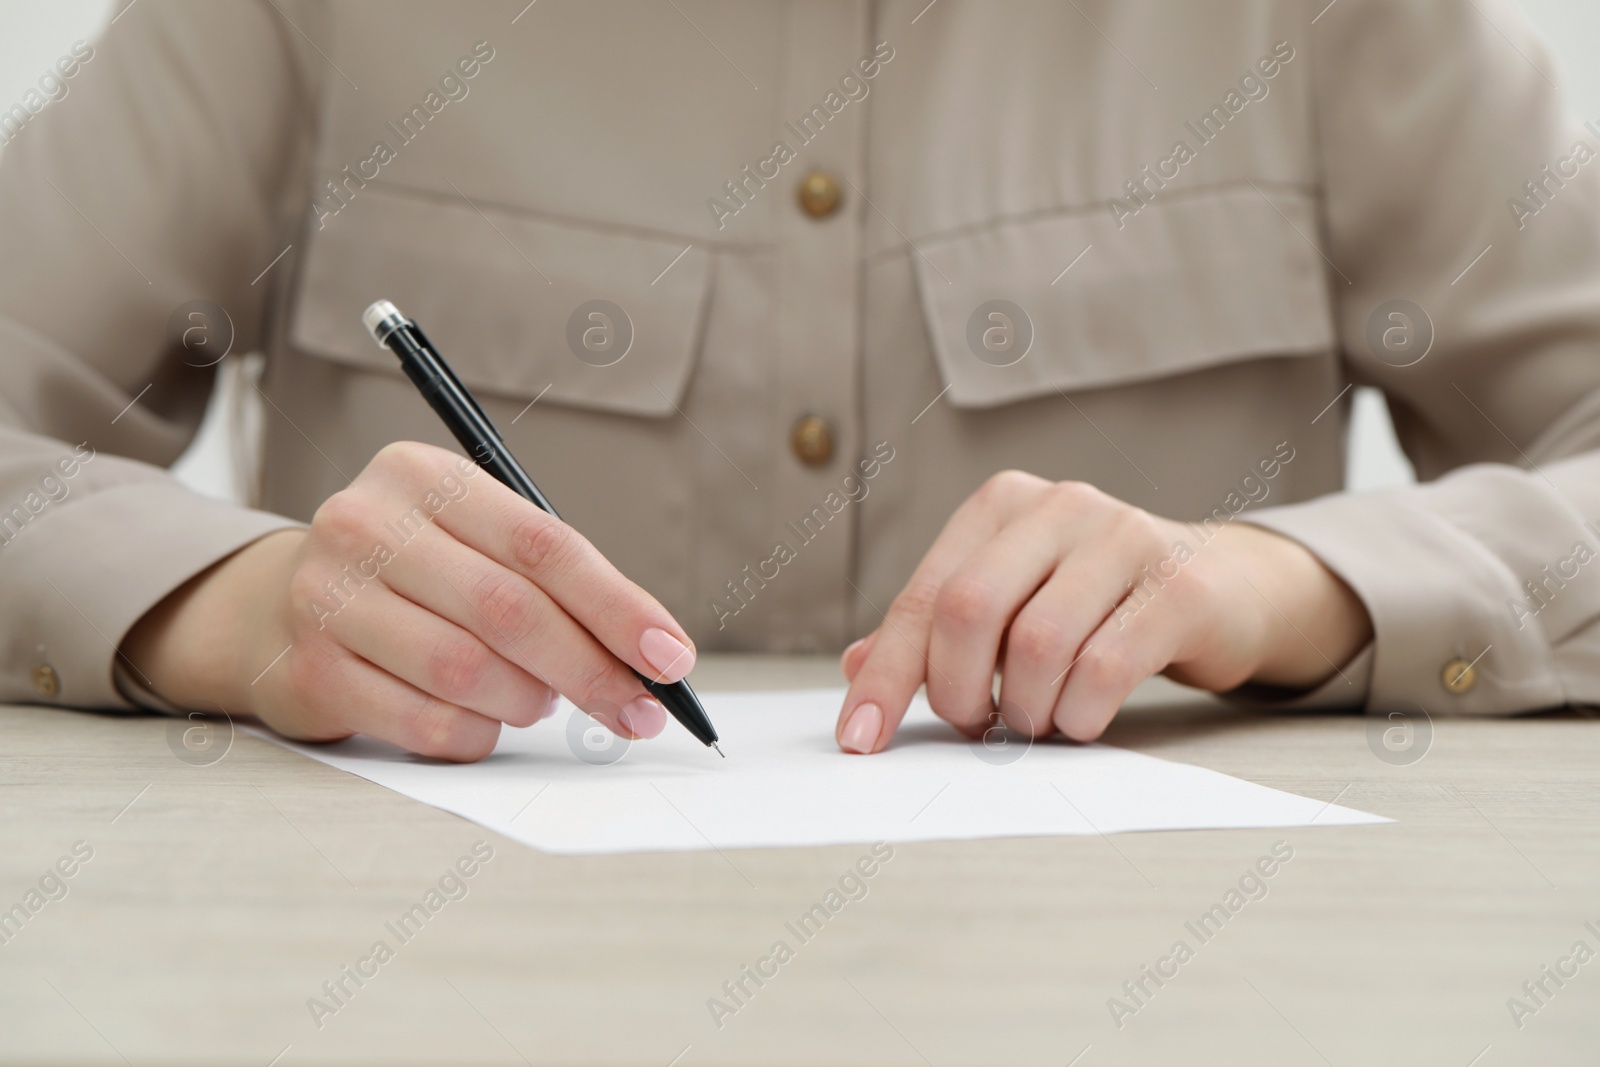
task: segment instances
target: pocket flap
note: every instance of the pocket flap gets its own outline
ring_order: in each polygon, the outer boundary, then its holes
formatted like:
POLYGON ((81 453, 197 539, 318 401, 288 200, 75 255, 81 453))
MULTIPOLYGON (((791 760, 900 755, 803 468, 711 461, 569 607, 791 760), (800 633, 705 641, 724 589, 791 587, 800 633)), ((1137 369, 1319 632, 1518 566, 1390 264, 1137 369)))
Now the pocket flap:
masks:
POLYGON ((1264 355, 1308 355, 1329 351, 1335 337, 1322 254, 1309 242, 1318 234, 1314 200, 1303 192, 1274 189, 1270 196, 1245 188, 1155 202, 1118 226, 1107 210, 999 225, 975 234, 923 241, 912 255, 933 349, 955 405, 980 409, 1046 394, 1137 382, 1264 355))
POLYGON ((684 393, 698 347, 711 284, 711 257, 703 250, 678 241, 549 219, 463 199, 394 191, 369 183, 347 207, 310 235, 289 336, 297 349, 332 360, 400 373, 395 357, 375 344, 362 325, 361 314, 374 299, 390 299, 437 343, 461 379, 476 390, 606 411, 649 416, 669 416, 684 393))

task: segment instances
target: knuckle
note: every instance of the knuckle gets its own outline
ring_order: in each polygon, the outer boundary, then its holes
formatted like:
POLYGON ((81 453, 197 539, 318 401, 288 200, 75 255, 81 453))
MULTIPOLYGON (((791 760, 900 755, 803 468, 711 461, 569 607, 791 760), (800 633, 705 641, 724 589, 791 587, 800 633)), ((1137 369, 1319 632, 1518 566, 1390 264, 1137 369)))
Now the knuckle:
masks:
POLYGON ((1096 646, 1085 650, 1072 668, 1074 672, 1080 672, 1081 683, 1085 683, 1098 694, 1118 688, 1129 677, 1133 666, 1127 655, 1112 648, 1096 646))
POLYGON ((473 593, 473 601, 477 609, 496 632, 517 643, 527 638, 537 625, 537 615, 534 597, 519 579, 509 573, 493 573, 479 581, 473 593))
MULTIPOLYGON (((286 589, 298 623, 309 623, 314 621, 311 606, 322 602, 326 596, 326 591, 315 568, 299 565, 290 575, 286 589)), ((315 630, 320 628, 314 625, 310 629, 315 630)))
POLYGON ((360 494, 347 489, 332 494, 317 508, 312 517, 312 530, 334 546, 345 546, 365 543, 375 525, 372 509, 360 494))
POLYGON ((442 450, 420 442, 403 440, 388 443, 375 454, 372 465, 377 469, 393 473, 403 479, 412 479, 426 476, 437 469, 441 461, 442 450))
POLYGON ((451 636, 440 640, 430 653, 424 672, 430 691, 457 704, 466 702, 477 690, 482 679, 491 666, 489 649, 474 639, 451 636))
POLYGON ((1071 480, 1052 484, 1047 491, 1047 497, 1051 504, 1066 511, 1077 514, 1108 506, 1115 501, 1097 487, 1089 483, 1071 480))
POLYGON ((941 590, 939 584, 929 579, 921 578, 913 578, 897 596, 891 605, 890 613, 913 618, 926 618, 931 616, 938 602, 941 590))
POLYGON ((1009 630, 1007 642, 1008 653, 1015 656, 1022 662, 1030 664, 1047 664, 1060 659, 1067 642, 1064 627, 1054 620, 1036 615, 1019 618, 1009 630))
POLYGON ((607 658, 602 656, 585 656, 581 664, 577 665, 570 684, 573 691, 566 694, 587 712, 593 709, 607 709, 614 710, 632 698, 631 694, 624 695, 621 691, 622 681, 619 668, 607 658))
POLYGON ((1017 469, 1006 469, 995 473, 986 479, 975 495, 988 502, 996 502, 1013 499, 1024 494, 1034 492, 1048 484, 1045 479, 1017 469))
MULTIPOLYGON (((624 576, 620 576, 616 582, 596 583, 591 592, 595 612, 599 616, 615 620, 625 626, 637 626, 641 629, 656 625, 653 620, 665 610, 652 596, 624 576)), ((693 653, 696 646, 691 637, 686 643, 693 653)))
POLYGON ((937 594, 934 611, 937 618, 950 622, 963 629, 973 629, 993 620, 999 611, 999 599, 994 590, 987 584, 977 579, 959 578, 946 584, 937 594))
POLYGON ((1141 509, 1122 504, 1118 501, 1108 521, 1107 530, 1111 537, 1144 546, 1147 550, 1154 550, 1162 546, 1161 531, 1153 516, 1141 509))
POLYGON ((456 708, 428 694, 419 695, 408 715, 405 726, 408 748, 423 755, 452 759, 462 754, 465 726, 456 708))
POLYGON ((573 550, 576 533, 570 526, 558 519, 538 513, 518 520, 511 534, 511 549, 513 561, 526 572, 535 573, 558 566, 573 550))

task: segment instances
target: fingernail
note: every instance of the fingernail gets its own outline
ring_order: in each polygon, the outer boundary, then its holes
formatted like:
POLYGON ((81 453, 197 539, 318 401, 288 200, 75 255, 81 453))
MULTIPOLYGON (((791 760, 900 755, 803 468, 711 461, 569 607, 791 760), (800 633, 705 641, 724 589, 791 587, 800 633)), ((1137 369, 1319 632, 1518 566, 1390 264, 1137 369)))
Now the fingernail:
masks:
POLYGON ((656 681, 671 683, 679 681, 691 671, 695 662, 694 652, 668 632, 659 628, 653 628, 645 631, 640 640, 640 651, 644 658, 657 672, 656 681))
POLYGON ((863 754, 871 752, 881 730, 883 718, 880 708, 874 703, 868 702, 858 706, 847 721, 840 740, 841 747, 848 751, 863 754))
POLYGON ((620 723, 640 738, 653 738, 662 732, 666 718, 666 712, 663 706, 651 697, 641 695, 622 708, 619 714, 620 723))
POLYGON ((547 706, 540 716, 540 720, 547 718, 554 714, 560 702, 560 694, 552 689, 550 691, 547 706))

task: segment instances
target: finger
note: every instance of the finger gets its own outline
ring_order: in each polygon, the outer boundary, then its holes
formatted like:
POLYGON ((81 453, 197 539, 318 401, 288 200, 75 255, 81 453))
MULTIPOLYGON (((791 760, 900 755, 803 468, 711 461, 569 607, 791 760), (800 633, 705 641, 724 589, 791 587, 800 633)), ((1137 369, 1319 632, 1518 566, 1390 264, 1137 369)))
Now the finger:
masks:
POLYGON ((472 633, 406 599, 380 583, 374 583, 327 621, 329 630, 351 651, 379 668, 444 701, 518 727, 527 727, 547 715, 557 697, 552 687, 512 664, 472 633))
MULTIPOLYGON (((1027 604, 1057 568, 1080 544, 1097 544, 1114 512, 1106 507, 1106 499, 1089 488, 1067 483, 1046 488, 1031 510, 1019 516, 964 560, 943 584, 935 609, 929 652, 928 699, 936 714, 969 731, 990 721, 994 674, 1000 662, 1002 639, 1027 604)), ((1052 701, 1038 712, 1042 722, 1048 723, 1052 701)))
POLYGON ((1114 612, 1089 636, 1068 673, 1052 717, 1055 727, 1071 740, 1087 743, 1099 738, 1138 683, 1166 668, 1180 649, 1192 616, 1172 604, 1157 604, 1155 609, 1144 607, 1135 612, 1114 612))
POLYGON ((1070 667, 1089 643, 1087 638, 1127 595, 1130 583, 1127 576, 1135 574, 1148 553, 1136 539, 1125 537, 1102 538, 1070 555, 1017 614, 1007 633, 1003 664, 1000 707, 1007 725, 1035 737, 1053 731, 1056 705, 1070 667))
POLYGON ((836 740, 845 751, 864 753, 880 751, 898 727, 911 700, 931 669, 927 655, 934 606, 944 580, 978 545, 989 539, 1020 505, 1027 493, 1048 484, 1031 476, 1007 473, 1006 477, 996 476, 958 508, 887 612, 879 634, 849 687, 836 729, 836 740))
POLYGON ((655 737, 665 725, 666 712, 626 667, 534 583, 459 542, 444 531, 431 526, 418 532, 414 545, 399 553, 382 572, 383 580, 398 594, 471 632, 510 663, 549 685, 590 715, 624 736, 655 737))
POLYGON ((501 722, 441 700, 389 674, 333 642, 317 642, 311 647, 294 646, 286 658, 288 688, 305 716, 321 724, 316 731, 301 736, 326 738, 354 731, 384 740, 424 756, 458 762, 472 762, 483 758, 495 749, 501 722))
POLYGON ((658 601, 620 573, 587 539, 561 520, 546 513, 490 478, 475 481, 469 494, 437 513, 437 525, 459 541, 534 583, 617 658, 656 681, 675 682, 689 674, 697 656, 686 632, 658 601))
POLYGON ((847 647, 841 656, 841 671, 848 682, 853 681, 877 637, 876 630, 857 640, 847 647))

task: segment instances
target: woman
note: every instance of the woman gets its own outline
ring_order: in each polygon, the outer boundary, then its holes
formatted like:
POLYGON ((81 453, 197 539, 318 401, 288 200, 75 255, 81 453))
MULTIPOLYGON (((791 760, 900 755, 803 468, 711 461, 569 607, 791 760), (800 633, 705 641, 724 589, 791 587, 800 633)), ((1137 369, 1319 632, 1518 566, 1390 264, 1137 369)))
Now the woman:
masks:
POLYGON ((1 696, 82 706, 221 707, 306 739, 369 733, 436 757, 471 760, 491 751, 501 724, 530 725, 562 694, 621 733, 654 736, 665 717, 623 665, 669 681, 689 672, 697 649, 845 650, 841 748, 881 751, 919 687, 954 726, 1098 737, 1130 689, 1151 673, 1285 707, 1343 705, 1502 713, 1600 697, 1600 593, 1582 571, 1598 502, 1600 268, 1594 135, 1564 123, 1542 52, 1507 6, 1439 0, 1166 4, 794 3, 145 3, 123 10, 46 110, 17 127, 0 170, 0 348, 6 355, 0 566, 6 655, 1 696), (427 328, 573 526, 550 520, 440 447, 449 439, 359 320, 375 298, 390 298, 427 328), (162 471, 193 433, 222 351, 265 353, 261 511, 197 498, 162 471), (1367 496, 1341 493, 1348 387, 1380 386, 1424 485, 1367 496))

